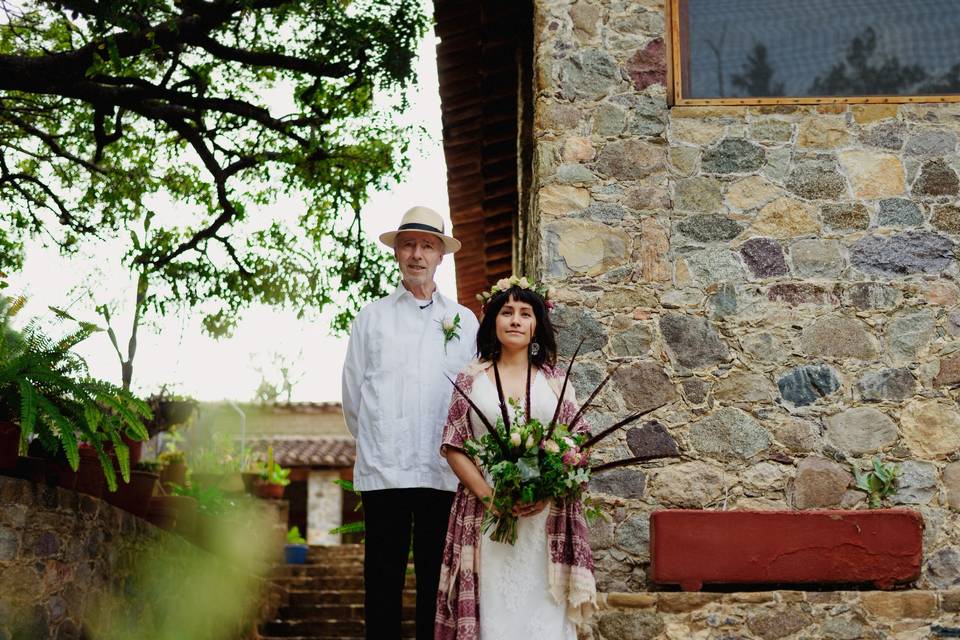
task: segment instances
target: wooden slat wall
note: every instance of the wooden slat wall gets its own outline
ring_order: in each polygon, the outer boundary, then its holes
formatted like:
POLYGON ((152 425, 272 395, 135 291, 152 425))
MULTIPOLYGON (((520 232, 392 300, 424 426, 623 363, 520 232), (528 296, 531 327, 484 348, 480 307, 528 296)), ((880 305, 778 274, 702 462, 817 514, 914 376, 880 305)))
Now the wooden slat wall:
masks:
POLYGON ((511 274, 514 220, 518 209, 518 54, 521 38, 531 38, 530 8, 526 3, 504 0, 434 0, 436 32, 440 39, 437 51, 448 196, 454 235, 464 244, 455 257, 459 301, 475 311, 480 310, 475 296, 495 281, 511 274))

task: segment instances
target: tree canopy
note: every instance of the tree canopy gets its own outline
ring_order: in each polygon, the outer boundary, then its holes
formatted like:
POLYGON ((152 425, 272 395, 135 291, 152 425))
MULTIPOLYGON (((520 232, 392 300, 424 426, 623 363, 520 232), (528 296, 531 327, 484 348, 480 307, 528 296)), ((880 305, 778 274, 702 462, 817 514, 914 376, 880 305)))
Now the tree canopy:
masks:
POLYGON ((334 327, 344 329, 359 304, 383 293, 394 266, 364 238, 359 213, 371 190, 388 186, 403 175, 411 130, 397 123, 396 114, 404 109, 403 88, 414 79, 413 60, 428 21, 418 0, 37 0, 26 2, 0 2, 6 17, 0 25, 0 269, 18 269, 27 237, 40 237, 68 252, 116 237, 128 240, 124 264, 140 276, 138 310, 165 312, 172 306, 204 304, 204 327, 215 335, 229 330, 243 307, 254 302, 292 307, 302 315, 329 305, 340 295, 348 302, 338 306, 334 327), (374 94, 394 96, 389 107, 378 109, 374 94), (269 216, 267 206, 280 202, 284 213, 269 216))

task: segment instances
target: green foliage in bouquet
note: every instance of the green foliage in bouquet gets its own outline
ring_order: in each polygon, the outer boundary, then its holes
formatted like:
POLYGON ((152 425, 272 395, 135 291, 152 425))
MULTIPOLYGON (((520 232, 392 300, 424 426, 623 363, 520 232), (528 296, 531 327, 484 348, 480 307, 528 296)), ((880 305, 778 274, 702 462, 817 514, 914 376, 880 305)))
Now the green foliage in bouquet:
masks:
MULTIPOLYGON (((72 469, 79 468, 79 444, 86 441, 96 452, 111 492, 117 489, 116 471, 108 449, 114 453, 124 481, 130 482, 129 448, 122 440, 123 434, 138 442, 149 438, 144 422, 152 416, 149 407, 128 391, 89 375, 85 361, 74 351, 74 347, 101 328, 89 323, 78 322, 64 311, 50 307, 59 319, 77 322, 79 327, 59 340, 51 339, 40 329, 36 320, 29 322, 20 336, 10 332, 0 332, 0 418, 19 423, 21 432, 20 449, 24 455, 31 439, 36 437, 48 454, 58 455, 61 451, 72 469)), ((15 312, 22 304, 22 299, 7 310, 15 312)))
MULTIPOLYGON (((456 382, 451 381, 457 391, 463 396, 487 429, 487 434, 465 443, 466 452, 492 477, 494 493, 481 526, 482 533, 491 532, 491 540, 512 544, 516 542, 518 519, 512 512, 513 506, 549 499, 559 503, 572 500, 583 500, 586 487, 593 473, 662 456, 640 456, 590 467, 590 448, 617 430, 653 411, 659 406, 635 413, 594 435, 577 432, 576 427, 583 415, 615 372, 616 368, 602 381, 567 424, 559 423, 563 400, 573 365, 583 341, 581 340, 569 363, 553 417, 546 426, 530 416, 531 366, 528 359, 525 408, 514 405, 515 419, 511 422, 496 361, 493 368, 501 415, 494 424, 489 420, 456 382)), ((591 515, 596 515, 596 509, 587 508, 591 515)))

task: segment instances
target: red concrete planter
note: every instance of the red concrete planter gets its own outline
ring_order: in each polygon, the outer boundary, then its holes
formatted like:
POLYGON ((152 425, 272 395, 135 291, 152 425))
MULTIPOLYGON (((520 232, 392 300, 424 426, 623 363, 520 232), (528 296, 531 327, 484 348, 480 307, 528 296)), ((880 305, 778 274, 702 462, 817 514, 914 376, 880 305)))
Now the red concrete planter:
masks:
POLYGON ((0 421, 0 470, 9 471, 13 471, 17 468, 18 462, 18 453, 20 438, 20 430, 19 426, 9 422, 4 421, 0 421))
POLYGON ((105 491, 105 498, 108 502, 141 518, 146 518, 149 508, 151 499, 154 493, 159 478, 158 474, 134 470, 131 474, 131 478, 129 483, 124 482, 118 475, 118 488, 116 492, 105 491))
POLYGON ((904 509, 879 510, 737 511, 664 510, 651 513, 651 568, 653 581, 662 584, 678 584, 684 591, 697 591, 706 583, 735 584, 872 583, 876 588, 889 589, 895 584, 917 580, 921 569, 923 520, 917 512, 904 509))

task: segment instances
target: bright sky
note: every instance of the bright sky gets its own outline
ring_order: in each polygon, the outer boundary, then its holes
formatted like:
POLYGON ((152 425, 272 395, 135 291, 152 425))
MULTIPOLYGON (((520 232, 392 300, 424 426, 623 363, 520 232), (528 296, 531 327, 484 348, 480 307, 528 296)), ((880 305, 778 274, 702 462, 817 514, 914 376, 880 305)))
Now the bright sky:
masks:
MULTIPOLYGON (((134 363, 133 388, 146 395, 166 384, 170 390, 204 400, 251 400, 262 378, 255 367, 260 366, 270 373, 274 352, 296 363, 293 368, 294 377, 300 377, 293 391, 293 401, 340 401, 340 375, 348 341, 328 335, 329 317, 315 322, 298 321, 293 313, 256 306, 246 311, 233 337, 217 341, 202 334, 199 316, 155 318, 139 331, 138 350, 134 363)), ((435 48, 437 40, 431 29, 420 46, 417 66, 418 84, 411 89, 408 121, 426 128, 428 136, 411 157, 412 167, 404 182, 388 192, 374 194, 362 213, 366 233, 373 239, 396 226, 403 212, 413 205, 426 205, 441 213, 450 227, 443 153, 435 48)), ((109 300, 127 304, 119 308, 124 312, 113 322, 121 347, 125 354, 135 286, 117 259, 100 255, 67 261, 55 252, 33 244, 28 248, 24 271, 10 276, 11 291, 27 294, 30 303, 18 317, 49 316, 47 305, 63 306, 80 319, 98 321, 88 297, 76 293, 84 283, 103 295, 98 302, 109 300)), ((120 384, 120 364, 106 333, 98 333, 77 349, 88 361, 92 374, 120 384)), ((438 289, 455 298, 455 280, 452 256, 448 256, 437 270, 438 289)))

